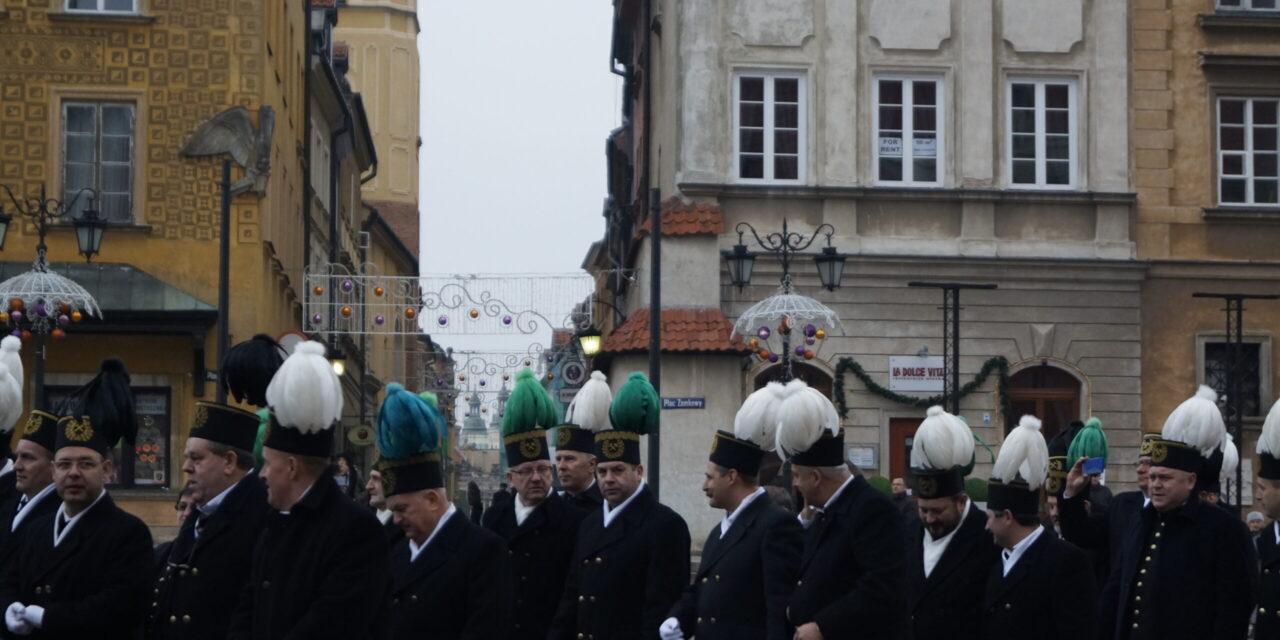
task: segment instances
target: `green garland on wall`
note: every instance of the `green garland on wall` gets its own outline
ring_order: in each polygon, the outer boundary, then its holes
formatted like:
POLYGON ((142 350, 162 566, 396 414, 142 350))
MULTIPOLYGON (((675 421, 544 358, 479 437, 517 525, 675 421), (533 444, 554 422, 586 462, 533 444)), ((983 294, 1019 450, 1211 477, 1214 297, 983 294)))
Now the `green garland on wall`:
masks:
MULTIPOLYGON (((843 357, 838 360, 834 380, 834 392, 836 407, 841 418, 846 418, 848 410, 845 399, 845 373, 850 372, 861 381, 868 391, 884 398, 898 403, 920 408, 943 404, 947 397, 943 394, 923 398, 899 394, 883 387, 876 383, 857 361, 850 357, 843 357)), ((997 374, 996 392, 998 396, 1003 414, 1007 416, 1012 415, 1012 407, 1007 393, 1009 361, 1002 356, 995 356, 985 362, 974 379, 962 386, 958 393, 963 397, 979 389, 993 372, 997 374)))

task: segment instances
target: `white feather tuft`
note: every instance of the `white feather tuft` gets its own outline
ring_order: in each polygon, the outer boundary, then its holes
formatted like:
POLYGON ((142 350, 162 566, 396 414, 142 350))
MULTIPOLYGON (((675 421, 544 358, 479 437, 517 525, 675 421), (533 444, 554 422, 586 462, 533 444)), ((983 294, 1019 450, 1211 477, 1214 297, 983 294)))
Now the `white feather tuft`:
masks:
POLYGON ((22 388, 24 384, 24 367, 21 358, 20 352, 22 344, 21 340, 17 337, 9 335, 3 338, 0 342, 0 361, 7 365, 10 374, 16 381, 19 387, 22 388))
POLYGON ((304 433, 317 433, 329 428, 341 417, 343 405, 341 383, 331 364, 324 356, 325 348, 323 344, 315 341, 307 341, 298 344, 273 377, 266 391, 266 399, 280 424, 298 429, 304 433))
POLYGON ((1183 443, 1199 450, 1203 456, 1208 457, 1214 450, 1222 447, 1226 433, 1221 411, 1216 404, 1217 394, 1211 388, 1202 385, 1194 396, 1181 403, 1167 418, 1162 429, 1162 437, 1167 440, 1183 443))
POLYGON ((21 417, 23 412, 22 397, 22 388, 10 373, 6 364, 0 360, 0 433, 7 434, 12 433, 16 423, 21 417))
POLYGON ((771 382, 748 396, 735 416, 734 425, 734 433, 737 438, 749 441, 767 451, 775 449, 779 411, 787 393, 785 385, 778 382, 771 382))
POLYGON ((1040 430, 1041 421, 1030 415, 1021 417, 1019 425, 1010 432, 1000 447, 998 455, 992 470, 992 476, 1007 485, 1020 475, 1033 491, 1043 485, 1047 477, 1048 469, 1048 453, 1047 444, 1040 430))
POLYGON ((1229 479, 1233 481, 1236 470, 1239 465, 1239 452, 1237 447, 1234 443, 1232 436, 1227 434, 1223 444, 1223 462, 1220 475, 1221 479, 1229 479))
POLYGON ((599 371, 593 371, 589 379, 574 397, 566 410, 565 421, 586 430, 596 432, 611 429, 609 410, 613 397, 606 375, 599 371))
POLYGON ((1258 454, 1267 454, 1274 458, 1280 458, 1280 399, 1277 399, 1269 411, 1264 421, 1260 437, 1258 441, 1256 450, 1258 454))
POLYGON ((956 466, 966 466, 972 458, 974 450, 974 441, 971 430, 966 423, 937 405, 928 409, 925 419, 914 434, 909 466, 919 469, 949 469, 956 466))
POLYGON ((787 383, 784 390, 785 396, 780 407, 776 438, 777 448, 781 456, 786 459, 809 450, 822 436, 824 432, 829 432, 833 435, 838 435, 840 427, 840 419, 834 405, 825 396, 802 381, 797 379, 787 383))

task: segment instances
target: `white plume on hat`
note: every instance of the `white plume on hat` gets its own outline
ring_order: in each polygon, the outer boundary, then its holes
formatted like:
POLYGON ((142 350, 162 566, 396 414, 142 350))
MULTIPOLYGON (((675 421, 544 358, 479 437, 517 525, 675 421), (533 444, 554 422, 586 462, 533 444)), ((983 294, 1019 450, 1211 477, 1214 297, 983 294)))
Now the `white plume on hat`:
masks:
POLYGON ((766 451, 772 451, 776 445, 776 437, 781 406, 787 394, 786 386, 778 382, 771 382, 749 395, 735 416, 733 432, 737 438, 751 442, 766 451))
POLYGON ((785 396, 780 406, 776 440, 778 452, 783 459, 788 459, 797 454, 808 451, 822 436, 825 431, 838 436, 840 428, 840 418, 833 404, 820 392, 810 387, 803 380, 795 379, 787 383, 784 390, 785 396))
POLYGON ((1201 385, 1195 395, 1181 403, 1167 418, 1162 429, 1162 439, 1179 442, 1199 450, 1202 456, 1209 457, 1215 449, 1221 448, 1226 435, 1226 431, 1221 411, 1217 405, 1217 393, 1210 387, 1201 385))
POLYGON ((581 388, 567 407, 565 415, 565 422, 593 432, 605 431, 611 428, 609 412, 613 397, 606 375, 599 371, 593 371, 589 379, 581 388))
POLYGON ((24 386, 24 367, 21 358, 20 352, 22 344, 20 338, 11 335, 3 338, 0 342, 0 362, 4 363, 8 368, 9 373, 17 382, 20 389, 24 386))
POLYGON ((304 433, 317 433, 331 427, 342 416, 343 396, 340 381, 325 354, 325 345, 317 341, 305 341, 298 344, 273 377, 266 391, 266 398, 278 422, 282 425, 295 428, 304 433))
POLYGON ((6 364, 0 359, 0 433, 7 434, 11 433, 15 425, 23 413, 22 396, 22 388, 20 384, 11 374, 6 364))
POLYGON ((1219 478, 1228 479, 1233 477, 1239 464, 1239 453, 1231 435, 1227 434, 1223 441, 1223 462, 1219 478))
POLYGON ((1280 399, 1276 400, 1269 411, 1264 421, 1256 450, 1257 454, 1265 454, 1275 458, 1280 458, 1280 399))
POLYGON ((1042 425, 1040 420, 1030 415, 1023 415, 1017 426, 1007 435, 999 449, 998 455, 992 470, 992 477, 1006 484, 1013 482, 1019 474, 1032 490, 1038 489, 1045 483, 1048 472, 1048 451, 1047 444, 1040 430, 1042 425))
POLYGON ((963 467, 971 461, 974 453, 974 438, 968 425, 954 415, 947 412, 940 406, 933 406, 928 409, 925 420, 921 423, 914 435, 910 460, 910 467, 918 469, 946 470, 956 466, 963 467))

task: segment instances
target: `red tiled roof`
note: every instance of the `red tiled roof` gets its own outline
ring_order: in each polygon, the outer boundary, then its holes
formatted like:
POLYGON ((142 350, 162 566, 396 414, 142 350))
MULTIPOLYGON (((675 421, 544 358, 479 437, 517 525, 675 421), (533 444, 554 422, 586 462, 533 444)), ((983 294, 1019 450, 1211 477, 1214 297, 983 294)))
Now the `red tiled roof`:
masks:
MULTIPOLYGON (((724 221, 719 205, 704 203, 685 203, 677 197, 672 197, 662 203, 662 230, 664 236, 710 234, 715 236, 724 232, 724 221)), ((652 228, 651 219, 646 219, 637 232, 639 237, 647 234, 652 228)))
MULTIPOLYGON (((739 336, 730 337, 733 327, 721 311, 714 309, 692 309, 688 310, 662 310, 661 347, 663 352, 750 352, 739 336)), ((650 313, 649 309, 641 309, 632 313, 622 325, 604 340, 601 351, 614 353, 638 351, 646 351, 649 347, 650 313)))

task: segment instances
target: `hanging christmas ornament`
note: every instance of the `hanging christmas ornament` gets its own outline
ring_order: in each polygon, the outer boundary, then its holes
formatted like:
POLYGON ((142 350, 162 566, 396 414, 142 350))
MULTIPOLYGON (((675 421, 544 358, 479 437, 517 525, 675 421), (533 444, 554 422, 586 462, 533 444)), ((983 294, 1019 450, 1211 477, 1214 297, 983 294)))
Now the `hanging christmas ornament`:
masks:
POLYGON ((379 286, 374 288, 374 292, 375 296, 380 297, 384 294, 384 288, 379 286))
POLYGON ((405 308, 404 314, 407 319, 413 319, 416 315, 416 310, 412 308, 405 308))
POLYGON ((813 337, 818 329, 812 324, 807 324, 804 328, 804 335, 807 337, 813 337))
POLYGON ((385 322, 385 317, 382 315, 376 315, 374 319, 375 324, 378 325, 383 325, 385 322))
POLYGON ((442 315, 437 318, 438 323, 441 327, 448 325, 448 319, 446 315, 442 315))
POLYGON ((71 313, 71 318, 72 322, 77 323, 81 322, 83 318, 83 314, 79 311, 75 311, 71 313))
POLYGON ((21 339, 24 340, 29 340, 32 336, 31 332, 28 330, 23 330, 21 333, 21 339))
POLYGON ((352 310, 350 306, 345 306, 341 308, 341 314, 344 318, 348 318, 351 316, 352 310))
POLYGON ((779 356, 775 353, 771 354, 770 354, 768 359, 771 363, 775 363, 779 361, 779 356))
POLYGON ((24 303, 22 299, 18 298, 14 298, 10 300, 10 309, 15 311, 20 310, 24 308, 24 303))
POLYGON ((811 346, 813 346, 816 342, 815 338, 813 337, 809 337, 805 339, 805 344, 811 346))
POLYGON ((804 355, 806 350, 803 346, 799 346, 795 348, 795 354, 798 356, 802 356, 804 355))
POLYGON ((71 312, 71 305, 69 301, 63 300, 58 305, 58 309, 61 314, 67 314, 71 312))
POLYGON ((529 360, 525 360, 524 362, 524 366, 527 367, 531 366, 532 362, 529 360))
POLYGON ((37 316, 42 318, 47 316, 47 309, 45 303, 41 301, 37 303, 35 308, 35 312, 37 316))
POLYGON ((314 295, 319 296, 323 295, 324 291, 324 287, 322 286, 314 286, 313 291, 314 295))
POLYGON ((819 340, 821 340, 825 338, 825 331, 821 329, 818 329, 815 334, 815 338, 819 340))
POLYGON ((805 350, 803 354, 803 357, 807 360, 812 360, 815 354, 812 350, 805 350))
POLYGON ((24 316, 21 310, 13 310, 10 315, 11 319, 16 323, 21 322, 24 316))
POLYGON ((508 381, 510 378, 509 374, 503 374, 503 376, 502 377, 504 381, 508 381))
POLYGON ((0 323, 8 324, 10 316, 7 312, 0 312, 0 323))
POLYGON ((553 380, 555 376, 556 375, 552 373, 548 373, 546 377, 548 381, 549 380, 553 380))
POLYGON ((770 337, 771 333, 770 328, 763 326, 758 329, 757 334, 759 340, 766 340, 770 337))
POLYGON ((474 319, 478 318, 479 314, 479 310, 473 308, 473 309, 469 310, 468 314, 470 318, 474 319))
POLYGON ((323 323, 323 316, 320 314, 314 314, 312 317, 312 325, 319 325, 323 323))
POLYGON ((770 351, 766 349, 760 349, 758 352, 759 356, 763 359, 767 359, 770 355, 770 351))
POLYGON ((513 320, 511 316, 509 315, 504 315, 502 319, 502 323, 505 325, 509 325, 511 324, 513 320))
POLYGON ((464 381, 467 379, 466 378, 465 374, 462 374, 458 375, 458 380, 460 381, 464 381))
POLYGON ((445 382, 443 378, 437 378, 436 382, 436 386, 438 387, 442 387, 444 386, 445 382))
POLYGON ((354 287, 353 283, 349 280, 344 280, 341 284, 341 288, 343 292, 347 292, 348 293, 352 291, 354 287))
POLYGON ((759 339, 753 336, 748 342, 749 347, 753 349, 757 348, 759 344, 759 339))
POLYGON ((484 379, 480 380, 478 384, 482 387, 486 386, 486 380, 482 380, 484 379))
POLYGON ((67 315, 63 314, 57 318, 57 324, 61 327, 67 327, 70 323, 70 319, 67 315))
POLYGON ((61 329, 54 329, 50 334, 57 340, 64 340, 67 336, 66 332, 61 329))

